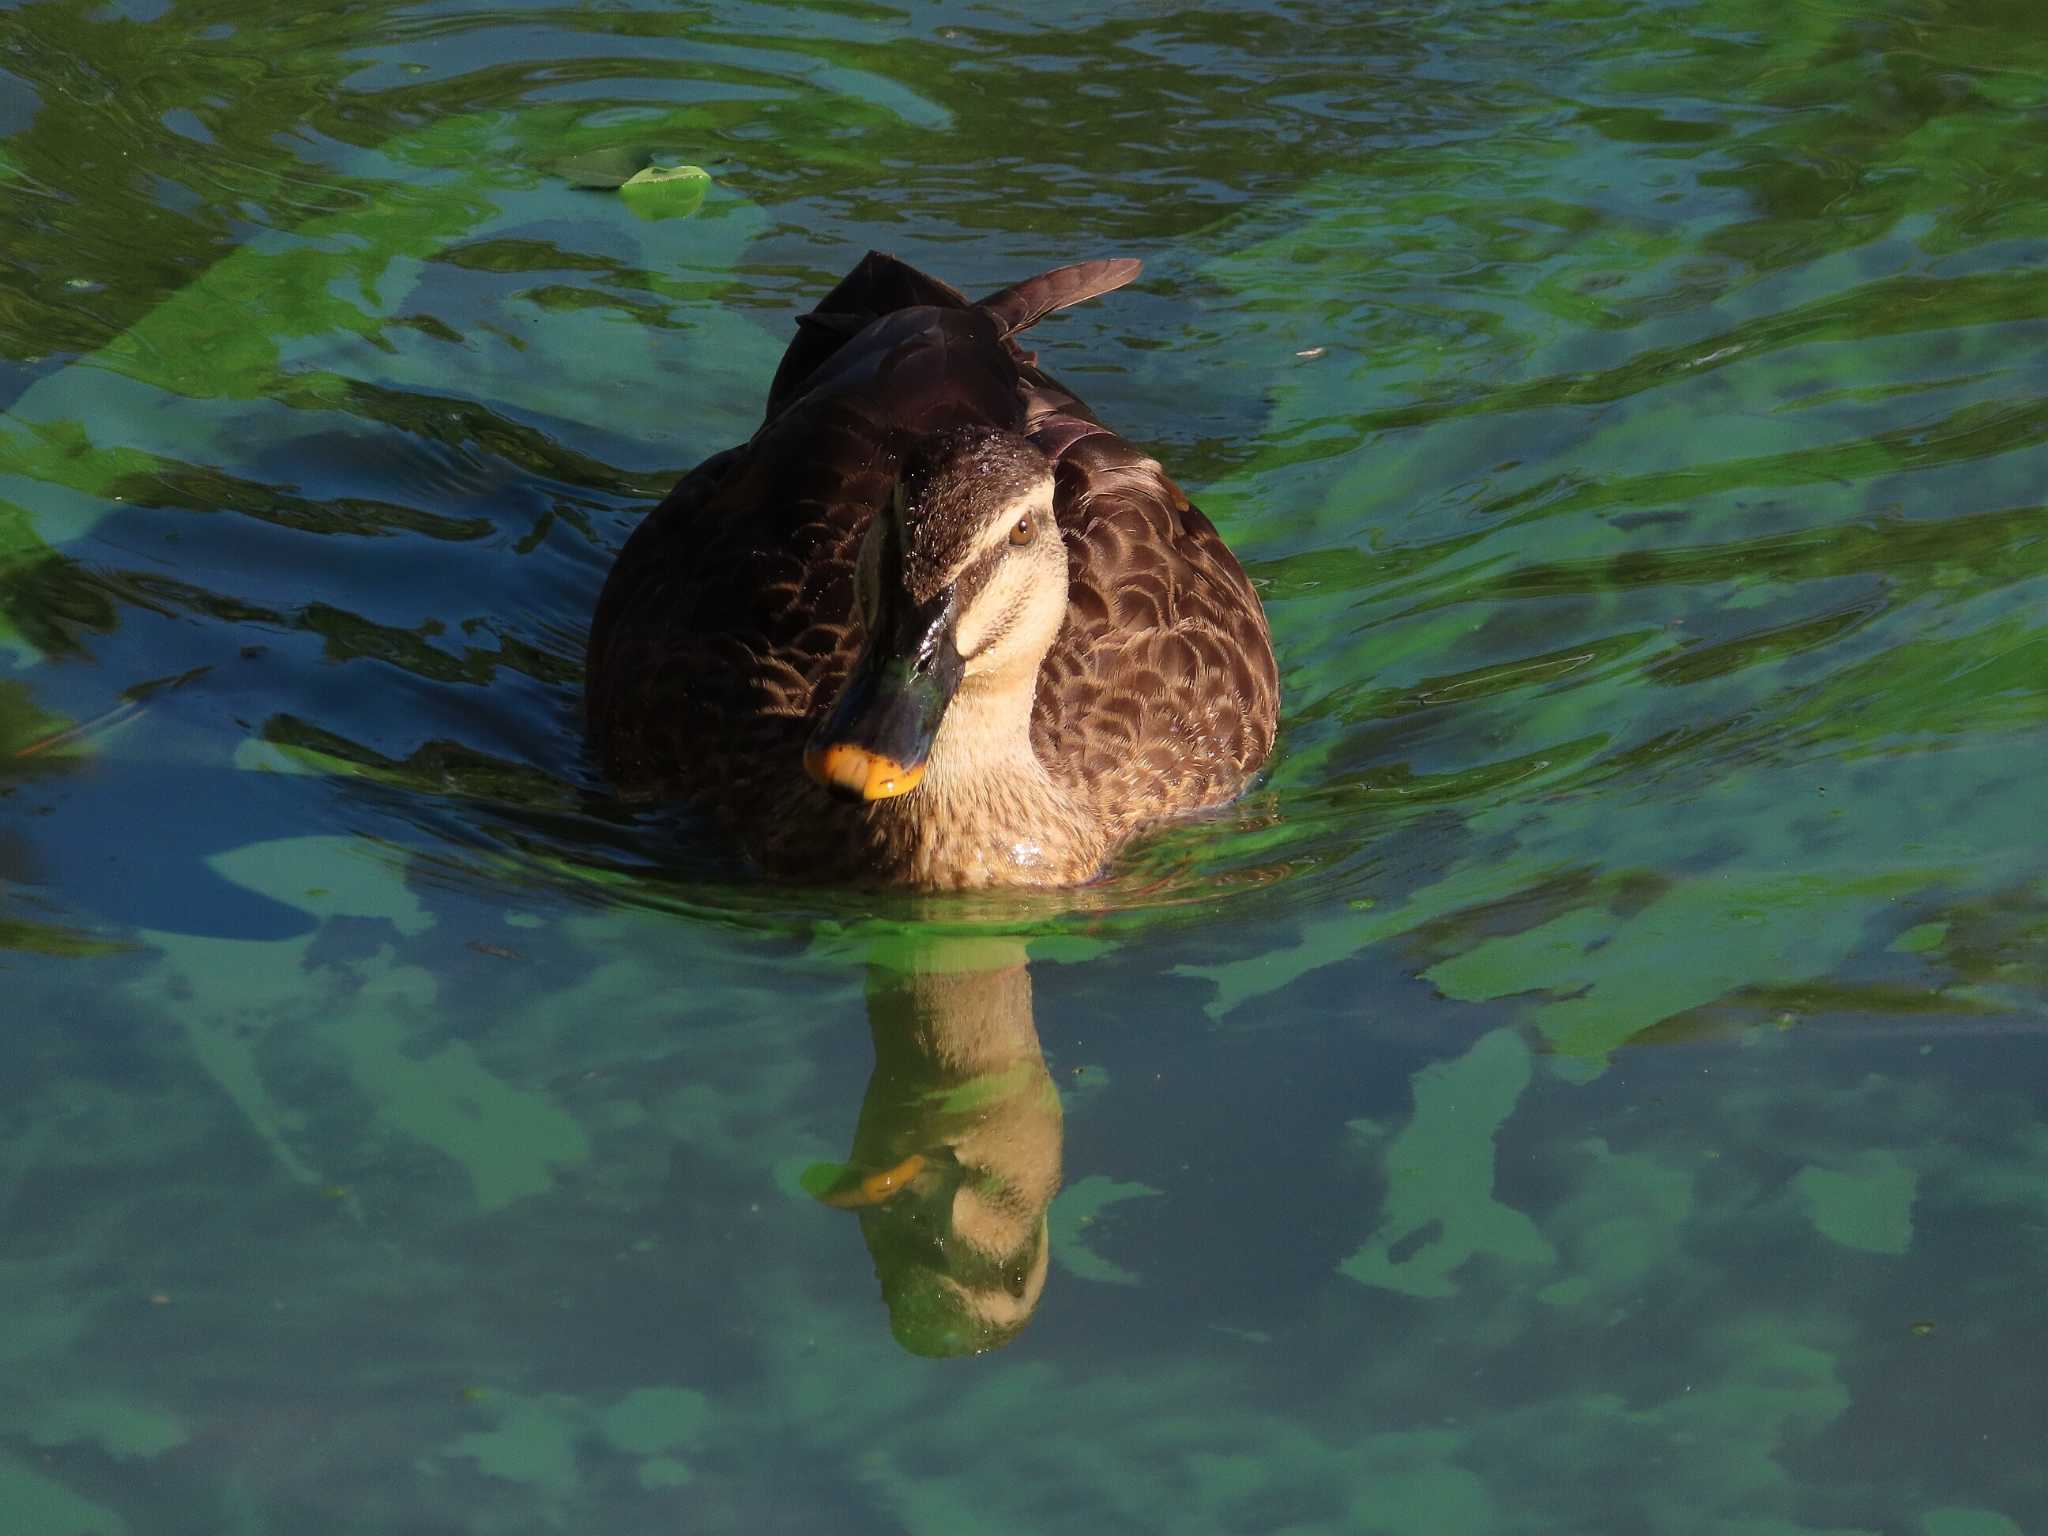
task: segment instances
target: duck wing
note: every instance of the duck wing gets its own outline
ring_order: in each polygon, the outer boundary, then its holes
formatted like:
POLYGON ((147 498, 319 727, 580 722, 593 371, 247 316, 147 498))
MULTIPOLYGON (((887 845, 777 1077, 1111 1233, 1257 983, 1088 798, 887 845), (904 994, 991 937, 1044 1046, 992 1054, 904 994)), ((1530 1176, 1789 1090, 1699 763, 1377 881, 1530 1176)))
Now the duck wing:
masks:
POLYGON ((810 718, 842 683, 860 641, 853 586, 860 539, 876 506, 888 495, 895 468, 884 429, 843 399, 824 398, 783 414, 751 440, 700 464, 637 527, 619 554, 600 599, 588 653, 586 700, 589 733, 608 778, 630 796, 687 801, 707 791, 743 822, 781 786, 786 804, 810 718))
POLYGON ((1070 554, 1069 617, 1041 669, 1032 725, 1034 748, 1051 773, 1085 801, 1119 837, 1148 822, 1224 803, 1240 793, 1272 749, 1277 723, 1279 686, 1267 622, 1252 584, 1211 523, 1154 461, 1115 434, 1069 412, 1055 410, 1036 422, 1033 434, 1056 460, 1056 514, 1070 554))

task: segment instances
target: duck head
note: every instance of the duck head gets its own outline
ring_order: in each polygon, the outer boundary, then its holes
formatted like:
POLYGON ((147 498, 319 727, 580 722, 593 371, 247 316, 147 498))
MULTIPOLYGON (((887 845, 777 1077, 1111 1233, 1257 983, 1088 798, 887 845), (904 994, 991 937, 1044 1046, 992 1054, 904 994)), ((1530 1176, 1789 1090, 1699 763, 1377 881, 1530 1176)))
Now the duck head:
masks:
POLYGON ((807 746, 804 762, 811 775, 843 799, 875 802, 915 790, 962 696, 986 703, 1021 702, 1021 709, 972 711, 979 722, 1008 721, 1020 732, 1028 729, 1029 707, 1039 665, 1064 620, 1068 597, 1067 556, 1053 515, 1053 467, 1038 447, 1020 435, 986 427, 950 428, 921 438, 904 458, 890 501, 874 516, 861 548, 857 593, 867 640, 846 682, 807 746))

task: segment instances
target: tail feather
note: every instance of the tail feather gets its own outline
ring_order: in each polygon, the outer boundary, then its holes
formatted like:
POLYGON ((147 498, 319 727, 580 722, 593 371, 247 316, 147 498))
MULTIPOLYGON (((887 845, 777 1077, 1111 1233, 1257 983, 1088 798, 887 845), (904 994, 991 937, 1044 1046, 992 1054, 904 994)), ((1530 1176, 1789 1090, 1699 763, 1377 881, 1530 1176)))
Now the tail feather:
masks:
MULTIPOLYGON (((1063 267, 1034 276, 972 304, 961 291, 886 253, 870 251, 809 313, 798 318, 797 333, 787 348, 771 384, 764 419, 771 421, 804 393, 822 368, 873 321, 906 309, 978 310, 994 321, 1000 338, 1007 340, 1052 312, 1126 285, 1140 273, 1141 263, 1134 259, 1096 260, 1063 267)), ((1010 355, 1030 365, 1030 356, 1010 344, 1010 355)))
POLYGON ((976 306, 994 317, 1003 336, 1014 336, 1053 311, 1079 303, 1128 284, 1140 274, 1142 262, 1127 258, 1090 261, 1055 269, 1027 279, 979 301, 976 306))

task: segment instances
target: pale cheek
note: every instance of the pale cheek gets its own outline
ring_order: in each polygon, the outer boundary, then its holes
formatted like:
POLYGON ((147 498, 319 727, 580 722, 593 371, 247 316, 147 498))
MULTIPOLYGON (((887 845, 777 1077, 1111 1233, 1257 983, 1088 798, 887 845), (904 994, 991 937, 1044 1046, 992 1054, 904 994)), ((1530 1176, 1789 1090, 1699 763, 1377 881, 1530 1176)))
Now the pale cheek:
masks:
POLYGON ((963 655, 976 656, 991 647, 1003 648, 1012 617, 1011 594, 991 592, 976 608, 979 613, 999 615, 993 622, 986 619, 979 623, 961 623, 956 636, 956 642, 963 655))
POLYGON ((980 670, 978 663, 982 660, 981 653, 984 648, 987 630, 985 626, 973 625, 963 622, 957 626, 955 638, 956 647, 968 661, 968 671, 980 670))
POLYGON ((973 607, 981 622, 975 624, 965 615, 955 638, 963 654, 978 658, 969 670, 976 673, 1049 643, 1065 616, 1066 600, 1063 565, 1028 569, 1019 561, 1001 574, 973 607))

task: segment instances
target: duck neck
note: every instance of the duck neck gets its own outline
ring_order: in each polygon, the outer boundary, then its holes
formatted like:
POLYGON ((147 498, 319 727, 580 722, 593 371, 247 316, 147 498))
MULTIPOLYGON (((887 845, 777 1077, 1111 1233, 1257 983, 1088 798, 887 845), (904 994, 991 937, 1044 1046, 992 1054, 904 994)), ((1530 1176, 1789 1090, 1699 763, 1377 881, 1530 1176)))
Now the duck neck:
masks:
POLYGON ((1049 774, 1030 743, 1035 667, 1024 682, 995 677, 968 679, 951 702, 934 743, 925 778, 903 808, 917 822, 917 855, 931 884, 959 886, 1030 883, 1067 884, 1094 874, 1104 854, 1101 834, 1079 804, 1049 774))

